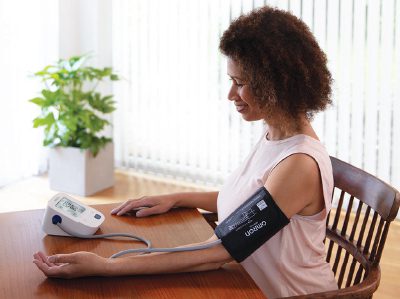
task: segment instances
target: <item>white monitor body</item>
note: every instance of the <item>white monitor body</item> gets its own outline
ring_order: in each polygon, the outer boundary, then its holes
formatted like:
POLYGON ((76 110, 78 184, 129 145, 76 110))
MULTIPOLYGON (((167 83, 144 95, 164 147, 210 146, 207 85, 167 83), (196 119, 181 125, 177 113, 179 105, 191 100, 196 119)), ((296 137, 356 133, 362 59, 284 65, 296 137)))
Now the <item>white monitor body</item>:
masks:
POLYGON ((75 233, 83 235, 93 235, 98 229, 105 219, 103 214, 93 208, 82 203, 70 196, 63 193, 58 193, 49 200, 46 208, 42 226, 43 231, 48 235, 71 236, 62 230, 55 224, 53 224, 53 217, 59 216, 61 219, 61 225, 72 233, 75 233))

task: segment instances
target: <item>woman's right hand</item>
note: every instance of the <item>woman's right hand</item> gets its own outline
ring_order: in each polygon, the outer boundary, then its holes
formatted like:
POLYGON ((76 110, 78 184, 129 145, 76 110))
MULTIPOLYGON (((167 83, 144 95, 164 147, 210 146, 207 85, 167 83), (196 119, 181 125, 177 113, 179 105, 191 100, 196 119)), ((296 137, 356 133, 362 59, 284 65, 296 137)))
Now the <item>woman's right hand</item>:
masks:
POLYGON ((175 200, 171 196, 165 195, 159 196, 145 196, 138 199, 134 199, 128 200, 112 210, 110 214, 120 216, 130 212, 136 212, 136 217, 143 217, 156 214, 160 214, 168 212, 175 204, 175 200))

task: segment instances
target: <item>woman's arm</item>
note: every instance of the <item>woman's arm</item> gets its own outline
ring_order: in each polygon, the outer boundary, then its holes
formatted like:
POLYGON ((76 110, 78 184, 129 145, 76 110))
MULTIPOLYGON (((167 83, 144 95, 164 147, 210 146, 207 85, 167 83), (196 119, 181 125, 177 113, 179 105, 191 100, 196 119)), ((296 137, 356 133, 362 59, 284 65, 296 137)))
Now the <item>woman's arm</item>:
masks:
MULTIPOLYGON (((132 257, 128 257, 124 259, 110 259, 107 266, 108 272, 111 276, 121 275, 140 274, 174 273, 185 272, 194 272, 219 269, 225 263, 232 261, 231 256, 221 244, 219 244, 213 247, 205 249, 193 251, 176 252, 168 253, 158 253, 143 255, 139 255, 132 257)), ((185 246, 186 247, 203 244, 207 242, 201 242, 203 243, 192 244, 185 246)), ((216 240, 216 236, 215 236, 207 241, 216 240)))
MULTIPOLYGON (((229 254, 221 244, 211 248, 194 251, 159 253, 155 253, 114 259, 104 258, 93 253, 85 252, 77 252, 70 254, 59 254, 48 257, 39 252, 34 255, 34 263, 47 277, 72 278, 87 276, 115 276, 145 274, 170 273, 185 272, 193 272, 211 270, 220 268, 223 264, 232 260, 229 254)), ((203 244, 216 239, 215 235, 207 241, 201 243, 186 245, 189 246, 203 244)))
POLYGON ((176 198, 175 207, 179 207, 198 208, 212 212, 217 212, 217 203, 218 191, 213 192, 192 192, 175 194, 175 200, 176 198))
POLYGON ((305 154, 293 154, 282 161, 276 166, 268 177, 265 186, 276 203, 289 219, 296 214, 305 215, 313 215, 321 211, 325 206, 320 173, 317 162, 312 158, 305 154))
POLYGON ((130 199, 111 211, 111 214, 120 216, 133 210, 140 208, 136 213, 136 217, 143 217, 155 214, 159 214, 167 212, 173 207, 180 207, 199 208, 213 212, 217 212, 217 202, 218 192, 187 192, 183 193, 179 193, 154 196, 147 196, 137 199, 130 199))

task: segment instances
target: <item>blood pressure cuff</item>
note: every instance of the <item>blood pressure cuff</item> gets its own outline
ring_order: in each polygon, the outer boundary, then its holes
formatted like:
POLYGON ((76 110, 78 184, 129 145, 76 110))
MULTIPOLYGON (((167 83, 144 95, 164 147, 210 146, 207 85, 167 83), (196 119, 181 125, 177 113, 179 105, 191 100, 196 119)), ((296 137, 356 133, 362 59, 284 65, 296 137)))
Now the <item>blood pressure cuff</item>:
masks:
POLYGON ((224 247, 237 262, 241 262, 249 256, 273 236, 290 222, 290 221, 276 204, 270 194, 265 187, 261 187, 247 200, 230 215, 216 227, 215 232, 216 236, 221 240, 224 247))

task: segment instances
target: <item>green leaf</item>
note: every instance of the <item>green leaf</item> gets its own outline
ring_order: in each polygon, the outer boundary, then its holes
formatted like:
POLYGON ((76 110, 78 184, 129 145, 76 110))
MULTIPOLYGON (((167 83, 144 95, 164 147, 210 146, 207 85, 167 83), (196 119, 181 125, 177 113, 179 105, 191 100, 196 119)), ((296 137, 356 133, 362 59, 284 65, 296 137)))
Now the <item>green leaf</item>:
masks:
POLYGON ((33 74, 36 76, 41 77, 45 76, 49 74, 49 70, 52 68, 54 68, 54 66, 53 65, 49 65, 47 66, 43 69, 42 70, 35 73, 33 74))
POLYGON ((45 99, 50 100, 54 99, 54 97, 55 93, 49 90, 45 89, 42 90, 42 95, 43 95, 45 99))
POLYGON ((45 106, 46 100, 42 98, 38 97, 34 98, 28 101, 31 102, 41 107, 45 106))
POLYGON ((34 128, 38 128, 37 127, 46 125, 47 126, 51 126, 55 121, 54 116, 52 112, 49 112, 45 117, 41 118, 40 117, 36 118, 33 120, 33 124, 34 128))
POLYGON ((105 67, 101 73, 102 76, 104 77, 111 76, 112 72, 112 68, 108 67, 105 67))
POLYGON ((80 57, 74 57, 70 59, 70 63, 72 67, 72 70, 75 71, 77 70, 83 65, 87 58, 86 56, 82 56, 80 57))
POLYGON ((68 114, 63 117, 60 117, 60 120, 65 126, 67 128, 71 131, 73 132, 76 131, 78 123, 78 117, 74 115, 70 115, 68 114))
POLYGON ((115 74, 111 74, 110 76, 110 80, 114 81, 118 81, 119 80, 119 76, 115 74))

